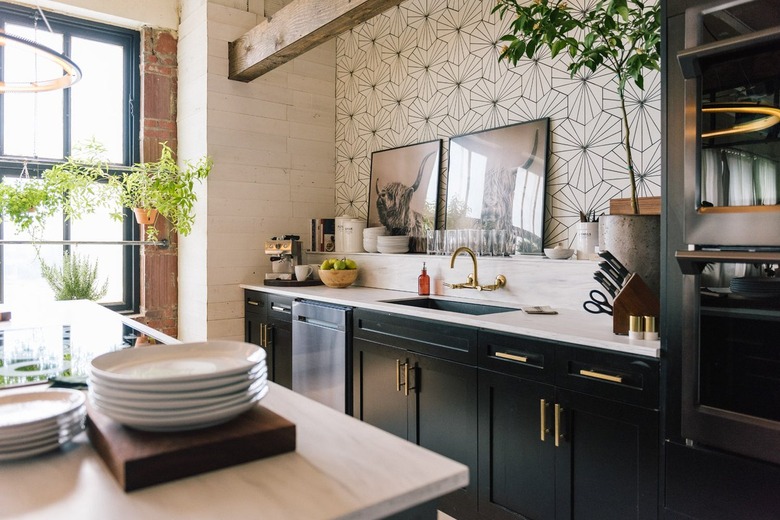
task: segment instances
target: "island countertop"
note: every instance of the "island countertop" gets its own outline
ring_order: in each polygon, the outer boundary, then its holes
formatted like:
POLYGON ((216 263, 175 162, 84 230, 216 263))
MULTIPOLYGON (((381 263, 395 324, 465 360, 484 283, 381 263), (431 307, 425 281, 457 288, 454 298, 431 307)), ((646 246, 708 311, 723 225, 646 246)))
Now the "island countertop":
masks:
MULTIPOLYGON (((536 337, 578 345, 658 358, 660 354, 660 341, 635 340, 612 333, 612 317, 605 314, 591 314, 580 308, 557 308, 558 315, 525 314, 520 306, 503 302, 492 303, 481 300, 456 299, 481 304, 489 303, 504 307, 515 307, 515 311, 481 315, 472 315, 387 303, 391 300, 417 298, 417 294, 408 292, 357 286, 343 288, 330 288, 323 285, 304 287, 281 287, 247 284, 241 284, 240 288, 289 296, 295 298, 308 299, 452 323, 514 334, 536 337)), ((432 296, 432 298, 453 299, 448 297, 432 296)))
POLYGON ((25 460, 0 464, 0 518, 30 519, 70 518, 104 520, 169 519, 262 518, 267 520, 366 519, 381 518, 427 502, 466 485, 468 480, 467 467, 320 404, 270 382, 270 392, 259 404, 297 424, 297 446, 295 451, 127 493, 121 489, 83 433, 62 450, 25 460))

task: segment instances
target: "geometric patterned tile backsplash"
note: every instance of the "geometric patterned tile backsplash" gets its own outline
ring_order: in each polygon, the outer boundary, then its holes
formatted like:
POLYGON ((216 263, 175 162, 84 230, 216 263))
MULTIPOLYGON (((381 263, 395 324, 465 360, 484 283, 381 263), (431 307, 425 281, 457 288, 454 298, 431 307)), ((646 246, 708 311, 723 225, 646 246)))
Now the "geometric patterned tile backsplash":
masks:
MULTIPOLYGON (((607 212, 610 198, 629 196, 629 182, 624 164, 623 132, 615 83, 610 72, 591 73, 588 69, 570 78, 566 52, 551 60, 548 50, 539 50, 534 59, 524 59, 515 66, 498 60, 501 36, 507 32, 508 22, 490 12, 495 2, 475 0, 408 0, 337 37, 336 120, 336 213, 366 218, 371 152, 437 139, 443 139, 442 168, 439 203, 445 204, 449 137, 546 117, 551 119, 550 157, 548 161, 545 244, 574 243, 574 226, 581 212, 607 212)), ((660 196, 661 173, 660 122, 660 74, 648 73, 643 91, 630 84, 626 91, 639 196, 660 196)), ((586 9, 592 0, 569 0, 570 9, 586 9)))

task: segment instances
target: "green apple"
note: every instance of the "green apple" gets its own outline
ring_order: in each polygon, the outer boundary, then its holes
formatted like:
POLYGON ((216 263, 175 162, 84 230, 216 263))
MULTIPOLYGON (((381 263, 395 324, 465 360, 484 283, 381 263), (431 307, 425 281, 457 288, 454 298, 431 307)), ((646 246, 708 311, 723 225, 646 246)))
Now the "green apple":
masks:
POLYGON ((347 266, 345 260, 338 260, 333 264, 333 268, 336 270, 343 270, 347 268, 347 266))
POLYGON ((333 264, 335 260, 333 259, 327 259, 325 260, 324 260, 320 267, 321 270, 329 270, 333 269, 333 264))
POLYGON ((350 270, 352 270, 357 269, 357 265, 355 261, 351 259, 345 259, 346 268, 350 270))

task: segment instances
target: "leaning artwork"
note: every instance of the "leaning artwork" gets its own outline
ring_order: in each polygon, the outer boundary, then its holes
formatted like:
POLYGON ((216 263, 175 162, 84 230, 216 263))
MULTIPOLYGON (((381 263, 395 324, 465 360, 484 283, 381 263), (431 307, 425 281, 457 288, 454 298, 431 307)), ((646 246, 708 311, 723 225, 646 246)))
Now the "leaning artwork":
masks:
POLYGON ((425 252, 426 248, 425 240, 426 230, 435 228, 441 151, 441 139, 407 146, 374 152, 371 161, 371 174, 369 194, 368 226, 384 226, 391 235, 410 235, 410 252, 425 252))

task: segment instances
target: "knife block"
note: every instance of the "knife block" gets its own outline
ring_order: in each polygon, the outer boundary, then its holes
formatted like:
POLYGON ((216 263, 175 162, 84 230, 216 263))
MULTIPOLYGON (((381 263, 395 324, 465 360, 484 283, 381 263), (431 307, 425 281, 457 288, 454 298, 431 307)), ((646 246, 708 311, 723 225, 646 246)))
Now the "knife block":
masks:
POLYGON ((637 273, 631 273, 613 302, 613 334, 627 335, 629 330, 629 317, 633 315, 658 317, 660 313, 660 300, 637 273))

